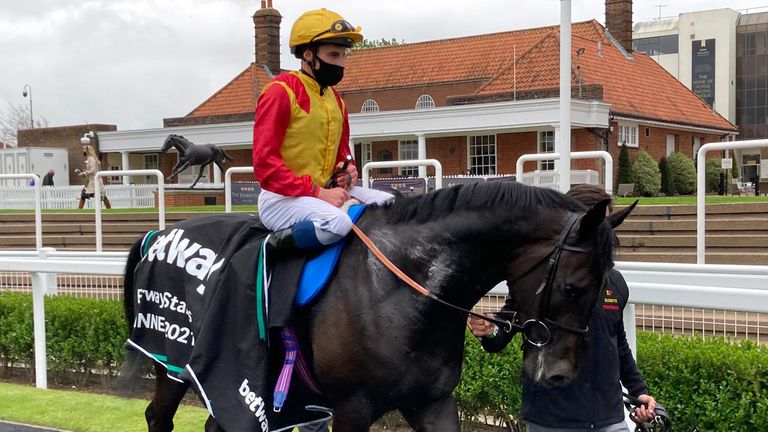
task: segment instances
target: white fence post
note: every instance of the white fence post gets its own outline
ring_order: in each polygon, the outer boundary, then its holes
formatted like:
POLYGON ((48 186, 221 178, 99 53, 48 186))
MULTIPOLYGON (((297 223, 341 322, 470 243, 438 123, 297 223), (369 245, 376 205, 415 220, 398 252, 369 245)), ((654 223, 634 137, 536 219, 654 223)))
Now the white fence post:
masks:
POLYGON ((44 298, 44 294, 47 290, 47 278, 45 274, 37 272, 31 273, 33 304, 34 347, 35 353, 35 365, 36 387, 44 389, 47 388, 47 368, 46 345, 45 317, 44 298))
MULTIPOLYGON (((602 158, 605 162, 604 182, 606 193, 612 195, 613 179, 613 160, 611 154, 605 151, 584 151, 580 152, 574 152, 570 153, 570 159, 595 159, 602 158)), ((561 159, 560 153, 537 153, 535 154, 526 154, 521 156, 516 163, 516 180, 522 182, 523 168, 524 161, 558 160, 561 159)), ((568 191, 560 191, 564 193, 568 191)))
POLYGON ((366 188, 370 188, 370 170, 378 168, 421 166, 433 166, 435 169, 435 189, 437 190, 442 188, 442 182, 443 178, 442 171, 442 165, 437 159, 424 159, 422 160, 410 160, 388 161, 369 162, 364 165, 362 171, 362 187, 366 188))
POLYGON ((0 174, 0 179, 29 179, 34 180, 34 200, 35 222, 35 229, 36 249, 42 248, 42 229, 41 206, 41 184, 39 176, 35 174, 0 174))
POLYGON ((232 167, 226 170, 225 175, 225 212, 229 214, 232 210, 232 200, 231 195, 232 189, 231 180, 232 174, 239 173, 249 173, 253 174, 254 170, 252 166, 248 167, 242 166, 244 167, 232 167))
POLYGON ((159 230, 165 229, 165 214, 164 191, 164 180, 162 172, 156 169, 146 169, 142 170, 131 170, 101 171, 96 173, 95 178, 95 187, 94 202, 96 225, 96 252, 102 252, 102 243, 101 206, 102 202, 101 193, 102 183, 98 180, 102 177, 111 176, 125 176, 148 175, 154 175, 158 181, 158 204, 159 230))

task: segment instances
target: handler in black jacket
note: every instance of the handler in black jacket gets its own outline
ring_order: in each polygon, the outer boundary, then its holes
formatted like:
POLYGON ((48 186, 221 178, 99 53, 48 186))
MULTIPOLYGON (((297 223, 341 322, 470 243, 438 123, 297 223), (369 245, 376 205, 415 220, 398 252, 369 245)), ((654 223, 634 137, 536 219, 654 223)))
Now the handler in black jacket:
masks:
MULTIPOLYGON (((648 406, 636 410, 639 420, 650 420, 656 403, 639 372, 626 339, 623 321, 623 311, 629 296, 628 288, 621 274, 616 269, 611 269, 608 276, 608 282, 599 296, 589 324, 590 332, 582 368, 576 380, 565 387, 551 388, 535 385, 527 376, 523 376, 523 405, 521 415, 527 421, 527 432, 576 432, 580 431, 599 432, 627 432, 622 399, 622 383, 630 393, 648 406)), ((473 317, 468 323, 474 335, 481 338, 482 347, 489 352, 499 352, 510 342, 513 334, 501 331, 493 324, 473 317)), ((577 185, 567 193, 589 207, 610 196, 600 188, 591 185, 577 185)), ((512 310, 512 306, 507 302, 501 310, 512 310)))

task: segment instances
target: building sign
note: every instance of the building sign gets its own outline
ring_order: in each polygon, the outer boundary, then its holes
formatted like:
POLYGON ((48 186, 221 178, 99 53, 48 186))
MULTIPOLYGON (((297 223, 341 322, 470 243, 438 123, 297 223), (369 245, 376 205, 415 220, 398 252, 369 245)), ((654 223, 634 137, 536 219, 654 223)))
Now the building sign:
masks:
POLYGON ((382 179, 374 179, 371 183, 371 188, 390 192, 394 190, 406 196, 411 195, 421 194, 426 192, 427 183, 424 178, 386 178, 382 179))
POLYGON ((715 39, 708 39, 704 41, 698 40, 692 41, 692 84, 691 88, 693 92, 711 106, 713 106, 715 95, 715 39))
POLYGON ((732 169, 733 167, 733 160, 730 158, 722 158, 721 161, 721 168, 724 169, 732 169))
POLYGON ((233 205, 257 205, 258 201, 258 196, 261 190, 260 185, 256 182, 237 182, 232 184, 232 188, 231 193, 233 205))

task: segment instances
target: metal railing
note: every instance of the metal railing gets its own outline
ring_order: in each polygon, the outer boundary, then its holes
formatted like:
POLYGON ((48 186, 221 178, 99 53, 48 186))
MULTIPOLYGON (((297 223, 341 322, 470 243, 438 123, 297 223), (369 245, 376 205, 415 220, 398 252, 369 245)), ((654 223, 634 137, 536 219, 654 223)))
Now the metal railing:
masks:
POLYGON ((36 249, 42 248, 42 222, 40 193, 41 189, 40 177, 35 174, 0 174, 0 180, 5 179, 29 179, 34 181, 34 199, 35 221, 35 229, 36 249))
MULTIPOLYGON (((708 265, 626 262, 617 262, 617 267, 625 277, 630 288, 630 303, 625 310, 625 326, 631 346, 635 353, 635 303, 687 307, 695 307, 768 313, 768 266, 708 265)), ((36 385, 44 389, 47 385, 46 378, 44 295, 56 293, 55 275, 61 273, 75 274, 122 275, 128 253, 105 253, 59 252, 44 249, 38 252, 10 252, 0 253, 0 272, 24 272, 30 274, 32 283, 35 341, 36 385)), ((506 295, 507 287, 503 282, 493 289, 490 293, 501 296, 506 295)))
POLYGON ((100 177, 117 176, 135 176, 144 175, 146 176, 153 175, 157 178, 158 198, 157 197, 158 206, 159 230, 165 229, 165 209, 164 178, 162 172, 156 169, 145 169, 141 170, 130 170, 102 171, 95 173, 95 187, 94 200, 95 216, 96 238, 96 252, 102 252, 102 223, 101 207, 102 201, 101 194, 101 190, 103 186, 100 177))
MULTIPOLYGON (((605 151, 583 151, 581 152, 574 152, 570 153, 570 159, 603 159, 605 162, 605 176, 604 181, 605 189, 608 194, 612 194, 613 180, 613 160, 611 155, 605 151)), ((521 179, 523 175, 523 170, 524 162, 529 161, 556 160, 562 159, 560 153, 537 153, 535 154, 525 154, 519 157, 516 163, 516 178, 521 179)), ((573 178, 570 183, 574 183, 573 178)))

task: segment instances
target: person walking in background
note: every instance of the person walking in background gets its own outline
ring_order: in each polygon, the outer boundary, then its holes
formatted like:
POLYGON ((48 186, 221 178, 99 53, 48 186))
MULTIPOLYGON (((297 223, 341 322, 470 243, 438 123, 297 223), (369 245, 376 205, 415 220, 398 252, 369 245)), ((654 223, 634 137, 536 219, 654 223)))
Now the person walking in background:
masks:
MULTIPOLYGON (((85 170, 82 171, 78 170, 74 171, 81 177, 86 177, 86 184, 82 190, 78 208, 83 209, 86 199, 94 198, 95 190, 96 173, 100 170, 101 167, 94 148, 90 145, 83 145, 82 149, 85 159, 85 170)), ((102 181, 101 197, 107 210, 111 208, 111 204, 106 196, 102 181)), ((100 177, 97 181, 101 182, 100 177)))
POLYGON ((47 174, 43 177, 42 184, 42 186, 54 186, 54 182, 53 178, 55 174, 55 170, 54 169, 50 169, 47 174))

